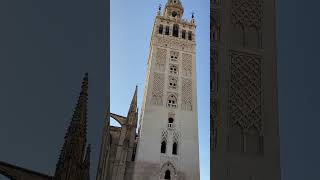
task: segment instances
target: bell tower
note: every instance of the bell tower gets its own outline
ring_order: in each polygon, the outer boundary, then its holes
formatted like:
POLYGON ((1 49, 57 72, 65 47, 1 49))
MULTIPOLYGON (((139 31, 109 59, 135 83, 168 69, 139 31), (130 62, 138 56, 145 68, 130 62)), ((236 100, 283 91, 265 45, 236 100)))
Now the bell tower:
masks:
POLYGON ((199 150, 198 135, 196 73, 196 45, 195 36, 196 28, 195 19, 193 15, 190 20, 183 19, 184 9, 180 0, 168 0, 163 13, 160 7, 156 17, 151 38, 150 49, 145 87, 138 133, 138 144, 137 146, 133 180, 157 180, 162 179, 181 180, 199 180, 199 150))

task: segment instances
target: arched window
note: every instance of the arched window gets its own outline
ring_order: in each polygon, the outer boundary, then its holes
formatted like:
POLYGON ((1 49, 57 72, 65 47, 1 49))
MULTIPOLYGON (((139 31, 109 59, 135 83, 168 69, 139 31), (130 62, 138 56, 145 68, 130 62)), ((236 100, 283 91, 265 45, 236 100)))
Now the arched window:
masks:
POLYGON ((190 30, 188 33, 188 40, 192 40, 192 32, 190 30))
POLYGON ((162 141, 161 146, 161 153, 166 153, 166 142, 164 141, 162 141))
POLYGON ((169 35, 169 30, 170 32, 169 26, 166 26, 165 33, 165 35, 169 35))
POLYGON ((168 117, 168 128, 173 128, 175 126, 173 124, 174 120, 171 116, 169 119, 168 117))
POLYGON ((186 39, 186 31, 184 30, 182 30, 182 38, 185 39, 186 39))
POLYGON ((170 170, 166 170, 164 179, 170 180, 171 178, 171 174, 170 170))
POLYGON ((179 25, 178 24, 174 24, 173 27, 173 36, 178 37, 179 37, 179 25))
POLYGON ((168 98, 167 105, 169 108, 176 108, 177 106, 177 99, 174 95, 170 95, 168 98))
POLYGON ((174 120, 171 116, 168 120, 169 123, 173 123, 174 120))
POLYGON ((178 73, 178 67, 175 65, 171 64, 169 70, 170 73, 173 74, 177 75, 178 73))
POLYGON ((173 155, 177 155, 178 144, 175 142, 173 144, 172 153, 173 155))
POLYGON ((160 25, 159 28, 159 34, 162 34, 163 32, 163 25, 160 25))

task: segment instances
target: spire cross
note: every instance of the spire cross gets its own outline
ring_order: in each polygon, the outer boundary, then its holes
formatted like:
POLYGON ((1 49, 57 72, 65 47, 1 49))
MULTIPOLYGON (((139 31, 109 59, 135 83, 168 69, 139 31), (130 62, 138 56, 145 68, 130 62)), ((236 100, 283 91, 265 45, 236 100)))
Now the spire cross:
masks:
POLYGON ((193 15, 195 14, 192 10, 191 15, 192 13, 192 18, 196 17, 193 15))

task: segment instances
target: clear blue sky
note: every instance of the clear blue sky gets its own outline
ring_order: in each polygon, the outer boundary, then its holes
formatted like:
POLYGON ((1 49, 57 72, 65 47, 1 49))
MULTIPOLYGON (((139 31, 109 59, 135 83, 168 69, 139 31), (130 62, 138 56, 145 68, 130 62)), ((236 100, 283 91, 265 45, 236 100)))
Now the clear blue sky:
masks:
MULTIPOLYGON (((110 48, 111 58, 110 62, 111 70, 111 80, 110 88, 111 98, 110 102, 111 106, 111 112, 126 116, 132 96, 136 85, 139 85, 138 96, 139 107, 141 107, 145 77, 146 73, 147 61, 152 28, 159 4, 165 5, 166 0, 141 0, 137 1, 127 0, 111 0, 111 37, 110 48)), ((200 164, 201 180, 210 180, 210 124, 209 119, 210 109, 209 72, 210 48, 210 13, 209 0, 193 1, 195 0, 182 0, 185 11, 184 18, 191 19, 191 12, 195 12, 197 24, 197 55, 196 59, 197 63, 198 111, 200 150, 200 164)))

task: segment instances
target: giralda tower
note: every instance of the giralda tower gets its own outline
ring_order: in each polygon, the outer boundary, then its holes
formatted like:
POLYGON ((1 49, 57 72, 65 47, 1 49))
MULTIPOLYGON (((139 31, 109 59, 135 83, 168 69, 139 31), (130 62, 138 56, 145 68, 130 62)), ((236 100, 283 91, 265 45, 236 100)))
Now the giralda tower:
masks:
POLYGON ((184 9, 180 0, 168 0, 163 13, 160 8, 155 20, 151 40, 149 57, 140 122, 138 141, 133 178, 135 180, 171 179, 172 180, 199 180, 199 151, 198 134, 196 76, 196 49, 195 34, 196 26, 194 16, 189 20, 182 19, 184 11, 184 9))

